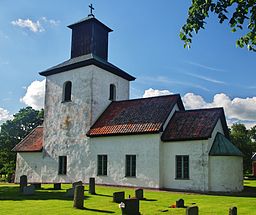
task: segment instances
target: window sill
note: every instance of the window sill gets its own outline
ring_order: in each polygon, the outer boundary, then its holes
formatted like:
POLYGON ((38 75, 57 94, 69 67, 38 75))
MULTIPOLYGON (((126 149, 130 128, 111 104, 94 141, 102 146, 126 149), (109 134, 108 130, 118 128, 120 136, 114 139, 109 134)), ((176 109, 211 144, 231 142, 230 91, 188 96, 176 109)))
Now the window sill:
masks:
POLYGON ((69 100, 65 101, 60 102, 62 103, 68 103, 72 102, 72 100, 69 100))
POLYGON ((97 175, 97 177, 108 177, 108 175, 97 175))
POLYGON ((127 178, 136 178, 136 176, 124 176, 127 178))
POLYGON ((190 178, 175 178, 175 180, 190 180, 190 178))

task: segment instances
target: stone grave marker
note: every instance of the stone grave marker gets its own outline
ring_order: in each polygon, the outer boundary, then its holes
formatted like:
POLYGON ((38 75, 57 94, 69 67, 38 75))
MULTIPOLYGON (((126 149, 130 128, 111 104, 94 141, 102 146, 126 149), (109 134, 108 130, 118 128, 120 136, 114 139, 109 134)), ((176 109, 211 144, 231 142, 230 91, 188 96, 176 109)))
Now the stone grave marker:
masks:
POLYGON ((139 209, 139 199, 133 198, 129 199, 125 199, 123 203, 124 203, 124 207, 121 208, 122 212, 122 215, 138 215, 140 214, 139 209))
POLYGON ((229 210, 229 215, 237 215, 237 207, 231 207, 229 210))
POLYGON ((83 209, 84 207, 84 186, 82 185, 76 185, 74 189, 75 189, 74 194, 74 200, 73 207, 80 209, 83 209))
POLYGON ((136 189, 135 192, 135 198, 140 199, 138 200, 143 200, 144 198, 143 189, 136 189))
POLYGON ((187 207, 186 211, 186 215, 198 215, 199 213, 199 211, 198 206, 189 206, 191 207, 187 207))
POLYGON ((35 189, 41 189, 41 183, 34 183, 31 185, 34 185, 35 189))
POLYGON ((23 188, 23 192, 21 192, 25 195, 33 195, 35 192, 35 186, 33 185, 29 185, 31 186, 27 186, 23 188))
POLYGON ((74 197, 75 187, 77 186, 81 186, 82 185, 82 181, 80 181, 72 183, 72 188, 66 190, 66 196, 69 197, 74 197))
POLYGON ((179 208, 184 208, 185 207, 184 204, 184 200, 182 199, 180 199, 176 201, 176 207, 179 208))
POLYGON ((23 192, 24 187, 28 186, 27 185, 27 176, 26 175, 22 175, 21 177, 20 175, 20 191, 23 192))
POLYGON ((96 194, 95 189, 95 178, 89 178, 89 193, 92 194, 96 194))
POLYGON ((54 190, 61 190, 61 183, 54 183, 54 190))
POLYGON ((83 184, 82 181, 78 181, 73 183, 72 184, 73 189, 74 188, 79 185, 81 186, 83 184))
POLYGON ((120 203, 124 201, 125 197, 125 192, 123 191, 121 192, 114 192, 113 195, 113 202, 118 203, 120 203))

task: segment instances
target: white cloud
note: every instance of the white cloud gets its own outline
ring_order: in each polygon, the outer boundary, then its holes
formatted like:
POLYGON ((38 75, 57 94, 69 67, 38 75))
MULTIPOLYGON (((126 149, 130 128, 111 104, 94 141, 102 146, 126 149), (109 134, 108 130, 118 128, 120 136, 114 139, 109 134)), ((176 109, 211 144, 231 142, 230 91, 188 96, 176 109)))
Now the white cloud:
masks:
POLYGON ((143 97, 144 98, 157 96, 168 95, 173 94, 173 93, 167 90, 157 90, 150 88, 147 90, 145 90, 143 97))
POLYGON ((59 20, 48 19, 45 17, 40 18, 46 23, 50 24, 52 26, 58 26, 60 22, 59 20))
POLYGON ((0 108, 0 125, 5 122, 5 121, 13 118, 13 116, 6 110, 2 108, 0 108))
POLYGON ((19 20, 12 21, 11 24, 15 26, 21 27, 22 28, 26 28, 33 32, 41 32, 45 31, 45 30, 41 24, 38 20, 34 22, 32 20, 28 19, 17 19, 19 20))
POLYGON ((20 101, 33 108, 38 110, 42 108, 44 108, 44 104, 45 86, 45 80, 39 81, 35 80, 37 81, 33 81, 27 88, 27 90, 25 96, 20 99, 20 101))
MULTIPOLYGON (((205 101, 203 97, 199 95, 192 93, 186 93, 182 98, 184 105, 186 109, 211 108, 216 107, 223 107, 225 112, 228 124, 231 125, 234 123, 244 123, 248 128, 256 125, 256 97, 240 98, 235 98, 231 99, 230 97, 223 93, 216 94, 210 102, 205 101)), ((160 95, 173 94, 167 90, 155 90, 151 88, 145 91, 143 97, 157 96, 160 95)))

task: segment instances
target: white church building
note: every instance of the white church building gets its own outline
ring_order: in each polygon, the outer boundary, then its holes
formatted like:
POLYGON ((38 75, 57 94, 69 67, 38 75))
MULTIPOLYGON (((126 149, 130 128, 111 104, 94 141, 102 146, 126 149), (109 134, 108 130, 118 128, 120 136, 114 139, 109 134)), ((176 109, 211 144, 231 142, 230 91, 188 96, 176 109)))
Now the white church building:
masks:
POLYGON ((42 127, 37 127, 13 149, 17 154, 15 182, 19 182, 20 175, 27 175, 29 183, 71 183, 80 180, 87 184, 90 177, 95 177, 96 184, 125 186, 149 188, 197 191, 241 191, 243 187, 243 154, 229 141, 229 134, 223 109, 219 108, 190 110, 185 110, 180 95, 171 95, 148 98, 129 99, 130 81, 136 80, 133 76, 108 62, 108 33, 113 31, 91 15, 86 18, 69 26, 72 31, 71 58, 62 63, 39 73, 46 78, 45 109, 44 123, 42 127))

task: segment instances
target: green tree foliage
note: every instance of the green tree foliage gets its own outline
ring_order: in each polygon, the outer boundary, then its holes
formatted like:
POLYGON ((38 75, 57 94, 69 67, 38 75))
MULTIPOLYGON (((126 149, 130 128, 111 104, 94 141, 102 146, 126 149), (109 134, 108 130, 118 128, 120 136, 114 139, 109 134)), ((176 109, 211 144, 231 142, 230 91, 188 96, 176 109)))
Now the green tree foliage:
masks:
POLYGON ((252 162, 251 160, 252 154, 255 150, 256 152, 256 146, 254 140, 250 137, 252 137, 251 134, 256 127, 254 127, 249 130, 247 130, 244 124, 234 124, 231 126, 231 130, 230 135, 232 143, 235 145, 243 152, 244 156, 243 163, 244 161, 244 173, 250 174, 251 172, 251 168, 252 162))
POLYGON ((227 20, 232 32, 235 32, 239 29, 245 29, 246 34, 241 37, 236 41, 236 45, 242 48, 245 46, 251 51, 256 51, 256 0, 192 0, 192 4, 189 9, 188 14, 187 20, 185 24, 182 28, 180 33, 180 37, 185 43, 184 47, 189 47, 192 42, 193 32, 198 33, 199 29, 204 29, 206 23, 205 20, 209 15, 209 13, 213 13, 217 15, 220 23, 222 23, 227 20))
POLYGON ((35 110, 30 107, 25 108, 21 108, 19 112, 14 115, 12 120, 7 121, 1 125, 0 138, 0 174, 12 174, 15 169, 15 162, 16 154, 10 150, 17 144, 28 134, 37 126, 42 124, 44 111, 42 109, 41 111, 35 110))

